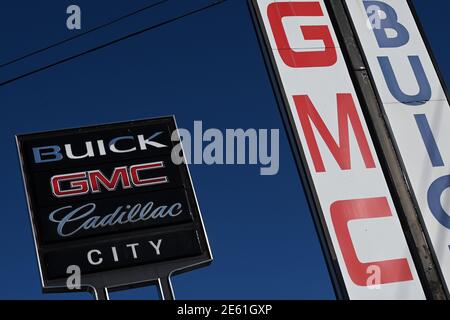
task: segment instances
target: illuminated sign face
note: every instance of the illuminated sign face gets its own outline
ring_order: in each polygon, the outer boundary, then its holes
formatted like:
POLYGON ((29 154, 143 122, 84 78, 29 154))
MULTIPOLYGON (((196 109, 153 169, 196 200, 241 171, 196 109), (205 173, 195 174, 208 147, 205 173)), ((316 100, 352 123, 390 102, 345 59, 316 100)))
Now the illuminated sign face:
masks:
POLYGON ((435 255, 448 287, 450 283, 450 218, 449 214, 450 202, 450 111, 445 92, 409 4, 407 0, 364 1, 349 0, 347 4, 365 54, 395 141, 421 213, 426 230, 433 246, 435 255))
POLYGON ((299 155, 299 161, 305 170, 306 189, 310 190, 312 201, 320 223, 320 228, 324 233, 329 254, 338 264, 342 285, 351 299, 421 299, 425 297, 394 205, 342 53, 325 5, 325 1, 284 1, 254 0, 253 5, 260 29, 275 86, 279 89, 283 105, 282 112, 288 124, 294 146, 299 155))
POLYGON ((186 164, 174 165, 171 159, 171 153, 174 145, 172 133, 176 131, 175 119, 170 117, 151 120, 33 134, 21 135, 17 138, 43 286, 45 290, 64 291, 69 266, 77 266, 81 270, 81 285, 95 288, 106 287, 119 287, 142 282, 149 282, 169 275, 174 272, 211 262, 211 255, 188 170, 186 164))

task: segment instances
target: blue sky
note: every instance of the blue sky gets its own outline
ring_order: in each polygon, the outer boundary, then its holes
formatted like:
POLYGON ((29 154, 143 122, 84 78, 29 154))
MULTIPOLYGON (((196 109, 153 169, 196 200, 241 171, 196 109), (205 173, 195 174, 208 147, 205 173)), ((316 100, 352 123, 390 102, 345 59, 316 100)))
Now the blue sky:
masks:
MULTIPOLYGON (((277 176, 260 176, 258 166, 208 166, 192 165, 190 169, 215 259, 211 266, 178 276, 172 281, 178 299, 334 299, 334 294, 311 217, 265 68, 247 5, 245 0, 229 0, 222 5, 61 65, 0 88, 0 101, 2 113, 0 120, 1 162, 5 171, 5 183, 1 185, 0 242, 0 299, 91 299, 88 293, 42 294, 14 138, 14 134, 176 114, 179 127, 192 128, 195 120, 202 120, 204 128, 251 128, 280 129, 280 170, 277 176)), ((75 3, 82 8, 82 26, 85 30, 146 5, 151 1, 99 0, 95 1, 79 0, 41 1, 5 0, 0 3, 0 63, 76 34, 65 27, 67 5, 75 3)), ((55 60, 78 52, 209 2, 205 0, 170 0, 165 6, 139 15, 99 32, 3 69, 0 74, 1 81, 55 60)), ((414 0, 441 70, 448 81, 450 74, 450 46, 443 36, 450 5, 449 1, 414 0)), ((113 299, 153 299, 157 297, 155 288, 149 287, 112 294, 113 299)))

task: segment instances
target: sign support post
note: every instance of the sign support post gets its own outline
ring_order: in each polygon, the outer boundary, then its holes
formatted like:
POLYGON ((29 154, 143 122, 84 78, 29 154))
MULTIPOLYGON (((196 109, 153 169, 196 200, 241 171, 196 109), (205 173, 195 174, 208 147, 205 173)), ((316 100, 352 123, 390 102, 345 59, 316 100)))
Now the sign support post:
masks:
POLYGON ((173 289, 171 282, 170 276, 164 276, 166 277, 159 278, 158 281, 160 297, 161 300, 175 300, 173 289))
POLYGON ((104 288, 96 288, 94 291, 95 300, 99 300, 97 301, 104 300, 110 300, 109 297, 109 293, 107 288, 106 287, 104 288))

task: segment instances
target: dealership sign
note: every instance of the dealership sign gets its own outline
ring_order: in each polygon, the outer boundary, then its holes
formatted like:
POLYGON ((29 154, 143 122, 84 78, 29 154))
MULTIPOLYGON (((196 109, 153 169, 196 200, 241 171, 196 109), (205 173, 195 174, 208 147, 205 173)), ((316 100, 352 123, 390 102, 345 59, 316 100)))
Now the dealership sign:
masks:
POLYGON ((418 206, 427 235, 433 247, 435 256, 448 288, 450 282, 450 148, 450 108, 445 91, 409 3, 407 0, 394 0, 374 1, 348 0, 346 3, 354 24, 389 124, 418 206))
POLYGON ((17 136, 17 140, 43 287, 45 291, 64 291, 69 268, 76 266, 81 270, 81 286, 96 290, 107 287, 119 288, 153 281, 187 269, 209 263, 211 255, 187 166, 172 164, 171 154, 177 131, 174 117, 168 117, 149 120, 23 135, 17 136))
POLYGON ((351 299, 424 299, 425 296, 392 199, 351 79, 324 1, 285 1, 253 0, 254 13, 261 30, 260 34, 273 81, 282 105, 282 112, 288 127, 311 201, 331 264, 335 264, 336 281, 351 299))

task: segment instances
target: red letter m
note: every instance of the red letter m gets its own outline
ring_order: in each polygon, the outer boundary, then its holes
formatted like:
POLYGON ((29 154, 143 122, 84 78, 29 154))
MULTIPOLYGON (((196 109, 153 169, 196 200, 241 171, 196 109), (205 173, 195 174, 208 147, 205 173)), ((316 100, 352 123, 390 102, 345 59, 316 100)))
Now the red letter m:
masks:
POLYGON ((359 148, 367 168, 375 168, 375 163, 373 158, 351 94, 337 94, 337 104, 339 143, 338 145, 307 95, 294 96, 294 100, 299 118, 303 129, 315 168, 316 172, 326 172, 322 157, 312 127, 313 124, 342 170, 351 170, 351 158, 349 136, 349 122, 351 123, 359 148))
POLYGON ((92 171, 88 172, 93 194, 94 193, 101 192, 100 184, 104 186, 108 191, 115 191, 121 182, 123 189, 127 189, 131 187, 128 174, 127 167, 121 167, 115 168, 110 179, 109 179, 99 170, 92 171))

